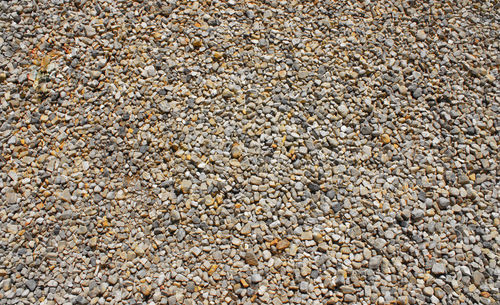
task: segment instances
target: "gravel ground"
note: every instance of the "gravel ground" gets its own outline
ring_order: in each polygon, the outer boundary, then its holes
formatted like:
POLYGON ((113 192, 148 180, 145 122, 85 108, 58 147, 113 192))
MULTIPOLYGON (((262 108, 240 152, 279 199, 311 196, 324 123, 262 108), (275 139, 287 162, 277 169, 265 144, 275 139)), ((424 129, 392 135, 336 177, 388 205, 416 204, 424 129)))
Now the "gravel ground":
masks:
POLYGON ((497 1, 210 1, 17 0, 0 2, 0 304, 496 304, 500 303, 499 228, 500 7, 497 1))

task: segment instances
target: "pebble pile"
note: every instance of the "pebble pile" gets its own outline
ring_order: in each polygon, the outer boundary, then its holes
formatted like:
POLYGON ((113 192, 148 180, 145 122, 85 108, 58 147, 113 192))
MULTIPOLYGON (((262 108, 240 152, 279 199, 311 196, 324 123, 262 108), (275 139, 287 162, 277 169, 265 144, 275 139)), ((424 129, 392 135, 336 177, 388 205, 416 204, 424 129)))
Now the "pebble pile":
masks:
POLYGON ((500 40, 500 8, 497 1, 369 1, 246 1, 12 0, 0 4, 0 304, 486 304, 500 303, 499 218, 500 40))

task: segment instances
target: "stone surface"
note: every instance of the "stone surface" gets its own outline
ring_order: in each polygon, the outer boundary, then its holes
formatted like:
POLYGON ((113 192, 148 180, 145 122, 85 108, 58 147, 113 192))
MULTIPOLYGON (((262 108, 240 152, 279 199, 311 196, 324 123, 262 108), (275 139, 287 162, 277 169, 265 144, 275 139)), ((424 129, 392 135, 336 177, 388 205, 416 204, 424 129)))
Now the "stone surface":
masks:
POLYGON ((498 152, 499 74, 498 6, 495 1, 106 1, 11 1, 0 2, 0 253, 0 304, 426 304, 498 304, 499 196, 498 152))

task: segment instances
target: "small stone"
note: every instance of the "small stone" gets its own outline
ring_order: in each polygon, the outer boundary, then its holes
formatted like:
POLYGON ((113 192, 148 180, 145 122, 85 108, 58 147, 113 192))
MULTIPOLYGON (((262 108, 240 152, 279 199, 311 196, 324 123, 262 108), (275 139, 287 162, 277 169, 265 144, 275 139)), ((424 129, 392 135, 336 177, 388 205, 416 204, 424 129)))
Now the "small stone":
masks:
MULTIPOLYGON (((491 74, 489 72, 486 76, 487 81, 492 82, 490 83, 494 83, 496 79, 494 78, 496 77, 491 74)), ((1 80, 1 76, 0 78, 1 80)))
POLYGON ((176 238, 179 242, 183 240, 184 239, 186 235, 186 231, 182 228, 181 228, 177 230, 176 234, 176 238))
POLYGON ((83 235, 87 233, 88 231, 87 227, 85 225, 81 225, 77 230, 77 233, 83 235))
POLYGON ((245 256, 245 260, 248 265, 254 266, 258 266, 258 261, 255 255, 251 250, 247 251, 245 256))
POLYGON ((343 204, 339 202, 336 202, 332 204, 332 210, 336 213, 340 212, 342 210, 343 204))
POLYGON ((310 182, 312 183, 308 183, 308 185, 307 185, 311 193, 315 193, 319 191, 320 190, 320 186, 318 184, 314 183, 310 182))
POLYGON ((299 289, 301 292, 305 293, 307 292, 309 288, 309 284, 305 281, 302 281, 299 285, 299 289))
POLYGON ((30 291, 34 291, 35 290, 37 286, 37 282, 34 280, 29 280, 25 282, 26 286, 30 291))
POLYGON ((307 232, 303 232, 301 235, 301 240, 311 240, 313 239, 313 235, 311 231, 305 231, 307 232))
POLYGON ((17 194, 14 192, 7 192, 6 195, 6 200, 8 204, 15 204, 17 201, 17 194))
POLYGON ((360 130, 361 132, 361 134, 366 135, 371 135, 373 131, 372 127, 368 126, 369 125, 365 125, 363 126, 362 126, 360 130))
POLYGON ((414 209, 411 214, 412 215, 412 219, 415 221, 419 221, 420 220, 425 216, 425 212, 423 210, 419 209, 414 209))
POLYGON ((233 158, 238 159, 242 156, 242 149, 240 145, 237 144, 232 147, 231 154, 233 158))
POLYGON ((238 238, 233 238, 232 240, 232 244, 236 246, 240 246, 242 243, 242 241, 238 238))
POLYGON ((478 271, 474 271, 472 275, 472 279, 475 286, 476 285, 478 287, 483 283, 484 279, 484 274, 478 271))
POLYGON ((338 111, 342 117, 346 117, 349 113, 349 110, 345 104, 341 104, 338 108, 338 111))
POLYGON ((391 139, 389 135, 387 134, 383 134, 382 133, 381 138, 382 143, 387 144, 391 142, 391 139))
POLYGON ((344 295, 344 301, 348 303, 357 302, 357 298, 356 295, 351 294, 348 294, 344 295))
POLYGON ((421 41, 425 40, 427 36, 424 30, 418 30, 416 34, 416 36, 417 40, 421 40, 421 41))
POLYGON ((215 60, 219 60, 223 57, 223 53, 219 52, 217 52, 217 51, 213 53, 213 57, 215 60))
POLYGON ((180 188, 183 193, 189 193, 190 189, 192 185, 192 182, 189 180, 185 179, 181 181, 180 188))
POLYGON ((251 282, 254 283, 258 283, 262 281, 262 276, 260 274, 256 273, 252 274, 251 278, 251 282))
POLYGON ((144 243, 139 243, 134 249, 135 254, 140 257, 144 255, 146 253, 147 247, 144 243))
POLYGON ((438 198, 437 202, 440 209, 444 209, 443 210, 448 208, 450 204, 450 200, 447 198, 442 197, 438 198))
POLYGON ((321 242, 318 246, 318 250, 322 252, 326 252, 330 249, 329 245, 325 242, 321 242))
POLYGON ((434 263, 434 264, 431 271, 435 275, 442 275, 446 273, 446 268, 444 264, 442 263, 434 263))
POLYGON ((308 77, 309 76, 309 72, 307 71, 299 71, 297 75, 298 78, 300 79, 304 79, 308 77))
POLYGON ((251 176, 249 182, 251 183, 249 184, 257 185, 261 185, 263 181, 262 178, 261 178, 257 176, 251 176))
POLYGON ((231 90, 227 89, 224 89, 224 90, 221 95, 222 97, 226 99, 230 98, 234 96, 234 94, 231 90))
POLYGON ((304 187, 303 183, 299 181, 295 183, 295 189, 298 191, 303 191, 304 187))
POLYGON ((108 283, 112 285, 115 285, 118 281, 118 276, 117 274, 113 274, 109 276, 108 279, 108 283))
POLYGON ((242 279, 241 277, 240 282, 244 288, 250 287, 249 286, 249 285, 247 281, 243 278, 242 279))
POLYGON ((170 218, 173 223, 177 223, 178 222, 181 220, 181 216, 178 210, 172 210, 170 213, 170 218))
POLYGON ((340 291, 341 289, 342 293, 347 294, 354 294, 356 293, 356 289, 353 287, 348 285, 344 285, 340 287, 340 291))
POLYGON ((14 171, 10 171, 9 170, 8 175, 12 180, 15 184, 18 180, 18 174, 14 171))
POLYGON ((416 88, 412 93, 412 96, 416 99, 417 99, 422 96, 423 92, 424 91, 420 88, 416 88))
POLYGON ((95 248, 97 244, 97 240, 98 240, 97 236, 92 237, 89 241, 89 246, 93 248, 95 248))
POLYGON ((287 239, 282 239, 284 240, 280 240, 276 245, 276 248, 279 250, 283 250, 289 247, 290 243, 287 239))
POLYGON ((201 249, 197 247, 193 247, 191 250, 191 254, 192 253, 197 257, 201 254, 202 250, 201 249))
POLYGON ((146 283, 142 283, 144 284, 141 284, 140 289, 141 293, 145 296, 149 296, 151 294, 152 290, 152 286, 146 283))
POLYGON ((199 48, 203 45, 203 41, 200 39, 195 39, 192 43, 193 47, 198 48, 199 48))
POLYGON ((164 113, 168 113, 172 110, 171 109, 170 103, 169 103, 166 101, 162 101, 159 105, 159 109, 164 113))
POLYGON ((143 70, 141 75, 146 78, 151 77, 153 77, 157 75, 157 72, 154 66, 150 65, 151 66, 146 66, 143 70))
POLYGON ((252 224, 249 223, 245 224, 242 228, 240 232, 241 234, 246 235, 250 234, 251 230, 251 225, 252 224))
POLYGON ((378 269, 382 261, 382 256, 380 255, 376 255, 378 256, 371 257, 369 261, 369 268, 373 270, 378 269))
POLYGON ((440 299, 444 298, 446 294, 445 291, 440 288, 436 288, 434 291, 434 295, 439 299, 440 299))
POLYGON ((424 295, 428 296, 432 296, 434 293, 434 289, 431 287, 424 287, 423 291, 424 295))
POLYGON ((97 34, 96 31, 93 26, 89 25, 87 25, 83 28, 85 29, 85 33, 87 37, 92 38, 97 34))
POLYGON ((60 193, 59 197, 63 200, 67 202, 71 202, 71 194, 69 190, 67 189, 66 189, 60 193))

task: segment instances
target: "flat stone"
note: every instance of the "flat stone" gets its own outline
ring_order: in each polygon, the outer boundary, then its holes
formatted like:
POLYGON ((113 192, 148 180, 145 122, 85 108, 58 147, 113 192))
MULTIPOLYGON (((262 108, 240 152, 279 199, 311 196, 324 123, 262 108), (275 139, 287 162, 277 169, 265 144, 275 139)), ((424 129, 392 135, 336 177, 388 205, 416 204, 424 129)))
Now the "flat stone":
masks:
POLYGON ((246 235, 250 234, 252 229, 251 230, 251 225, 250 223, 246 223, 242 228, 240 232, 241 234, 246 235))
POLYGON ((434 293, 434 289, 431 287, 424 287, 423 291, 424 295, 428 296, 432 296, 434 293))
POLYGON ((381 255, 377 255, 370 258, 369 263, 369 268, 373 270, 378 269, 382 261, 382 257, 381 255))
POLYGON ((478 287, 483 283, 484 279, 484 274, 478 271, 474 271, 472 275, 472 279, 475 286, 476 285, 478 287))
POLYGON ((180 188, 183 193, 189 193, 190 190, 192 185, 192 181, 185 179, 181 181, 180 188))
POLYGON ((15 204, 17 201, 17 197, 18 197, 16 193, 14 192, 7 192, 6 195, 6 200, 8 204, 15 204))
POLYGON ((97 34, 97 33, 93 26, 89 25, 85 25, 87 26, 84 26, 86 36, 92 38, 97 34))
POLYGON ((262 281, 262 276, 260 274, 256 273, 252 274, 251 278, 251 282, 254 283, 258 283, 262 281))
POLYGON ((252 251, 247 251, 245 256, 245 260, 248 265, 254 266, 258 266, 258 261, 255 255, 252 251))
POLYGON ((261 178, 257 176, 251 176, 249 180, 250 184, 257 185, 261 185, 263 182, 262 178, 261 178))
POLYGON ((450 200, 447 198, 441 197, 439 198, 438 198, 437 202, 440 209, 446 209, 448 208, 450 204, 450 200))
POLYGON ((313 238, 313 233, 311 231, 307 231, 302 233, 300 238, 302 239, 300 240, 312 240, 313 238))
POLYGON ((434 263, 433 267, 432 265, 432 270, 431 270, 434 275, 441 275, 446 274, 446 268, 444 264, 442 263, 434 263))
POLYGON ((349 285, 343 285, 340 287, 340 291, 341 289, 342 293, 347 294, 354 294, 356 293, 356 289, 353 287, 349 285))
POLYGON ((37 286, 37 282, 34 280, 27 280, 25 283, 26 287, 31 291, 34 291, 35 290, 37 286))
POLYGON ((202 251, 201 249, 197 247, 193 247, 192 249, 191 247, 191 253, 193 253, 196 257, 200 255, 202 251))
POLYGON ((276 245, 276 248, 279 250, 283 250, 289 247, 290 243, 287 239, 282 239, 284 240, 280 240, 276 245))
POLYGON ((64 190, 60 193, 59 198, 67 202, 71 202, 71 194, 69 190, 67 189, 64 190))
POLYGON ((424 30, 418 30, 416 34, 416 36, 417 40, 421 40, 421 41, 425 40, 427 36, 424 30))

